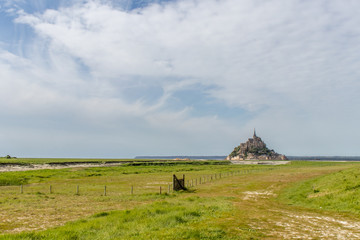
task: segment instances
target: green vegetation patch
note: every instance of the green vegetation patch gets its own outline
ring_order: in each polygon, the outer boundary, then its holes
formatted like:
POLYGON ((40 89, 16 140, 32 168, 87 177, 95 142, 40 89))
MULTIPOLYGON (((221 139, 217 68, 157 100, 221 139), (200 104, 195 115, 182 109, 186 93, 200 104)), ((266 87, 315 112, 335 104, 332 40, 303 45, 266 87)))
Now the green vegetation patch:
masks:
MULTIPOLYGON (((35 183, 43 183, 55 181, 59 181, 73 179, 82 179, 99 178, 103 177, 104 181, 108 177, 116 177, 124 175, 137 174, 147 174, 151 173, 158 174, 169 173, 169 177, 171 177, 172 173, 181 172, 196 172, 207 171, 210 173, 225 171, 229 171, 232 169, 237 169, 225 161, 199 161, 187 163, 188 162, 168 163, 150 163, 128 164, 112 167, 100 167, 78 168, 50 169, 26 171, 10 172, 2 172, 0 176, 0 186, 21 185, 35 183), (216 165, 216 169, 211 167, 216 165)), ((248 169, 261 168, 261 166, 243 166, 248 169)), ((241 166, 236 168, 241 168, 241 166)))
POLYGON ((19 177, 15 175, 7 175, 3 174, 1 175, 0 176, 0 186, 4 186, 19 185, 26 184, 28 182, 28 178, 23 176, 21 177, 19 177))
POLYGON ((358 214, 360 213, 360 167, 356 167, 330 174, 313 179, 297 183, 286 189, 282 193, 278 198, 286 203, 306 207, 317 209, 321 209, 358 214))
POLYGON ((145 239, 220 239, 225 237, 227 233, 226 228, 220 225, 214 224, 214 219, 219 218, 224 214, 230 212, 232 208, 230 202, 223 198, 211 198, 190 197, 188 198, 169 201, 164 200, 130 210, 99 213, 90 218, 68 223, 64 226, 44 231, 1 236, 0 239, 20 239, 24 240, 43 239, 145 239))

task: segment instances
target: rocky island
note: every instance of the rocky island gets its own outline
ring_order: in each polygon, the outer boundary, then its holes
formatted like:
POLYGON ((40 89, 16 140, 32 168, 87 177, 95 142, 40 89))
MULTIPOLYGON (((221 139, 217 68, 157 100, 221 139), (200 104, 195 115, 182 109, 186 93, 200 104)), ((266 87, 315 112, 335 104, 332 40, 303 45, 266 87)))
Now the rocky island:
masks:
POLYGON ((256 135, 256 132, 254 128, 254 131, 253 138, 249 138, 247 142, 243 143, 236 147, 234 149, 229 155, 226 159, 227 160, 287 160, 286 156, 281 154, 277 153, 273 150, 268 149, 266 145, 262 140, 261 138, 256 135))

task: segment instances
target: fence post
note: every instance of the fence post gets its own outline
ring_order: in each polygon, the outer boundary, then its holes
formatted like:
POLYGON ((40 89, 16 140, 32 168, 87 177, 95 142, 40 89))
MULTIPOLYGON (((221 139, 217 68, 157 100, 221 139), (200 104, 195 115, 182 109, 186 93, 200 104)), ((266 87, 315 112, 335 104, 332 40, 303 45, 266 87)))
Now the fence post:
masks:
POLYGON ((160 185, 160 191, 159 192, 161 196, 162 193, 162 187, 160 185))
POLYGON ((52 185, 50 185, 49 188, 49 193, 52 194, 52 185))
POLYGON ((168 184, 168 194, 170 194, 170 184, 168 184))
POLYGON ((76 195, 79 195, 79 185, 77 185, 76 191, 76 195))
POLYGON ((20 192, 22 195, 23 191, 23 185, 21 185, 20 188, 20 192))
MULTIPOLYGON (((176 182, 175 178, 175 174, 173 174, 173 184, 172 182, 173 186, 173 190, 176 190, 174 189, 176 185, 175 180, 176 182)), ((184 184, 185 186, 185 181, 184 184)))
POLYGON ((133 184, 131 187, 131 195, 133 195, 133 184))
POLYGON ((104 196, 106 196, 106 192, 107 188, 106 190, 106 184, 104 187, 104 196))

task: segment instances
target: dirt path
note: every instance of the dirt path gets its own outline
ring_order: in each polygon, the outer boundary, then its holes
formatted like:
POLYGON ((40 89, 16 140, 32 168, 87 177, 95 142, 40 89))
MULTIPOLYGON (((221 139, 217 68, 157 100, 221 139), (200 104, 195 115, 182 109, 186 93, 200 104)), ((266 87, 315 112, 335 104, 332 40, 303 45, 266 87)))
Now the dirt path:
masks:
POLYGON ((279 171, 259 173, 246 176, 239 176, 232 179, 225 179, 223 183, 215 183, 213 187, 198 193, 204 196, 211 196, 218 195, 227 196, 234 199, 233 202, 236 210, 227 219, 226 225, 232 226, 231 230, 238 233, 239 236, 246 234, 251 237, 265 239, 360 239, 360 219, 354 216, 327 211, 302 208, 281 203, 277 198, 282 189, 291 183, 340 170, 336 167, 332 167, 321 169, 298 169, 294 171, 279 171))
POLYGON ((263 216, 272 216, 266 219, 259 218, 260 221, 254 221, 250 223, 251 227, 260 231, 265 231, 270 239, 341 239, 345 240, 352 239, 360 239, 360 221, 348 217, 337 213, 322 212, 318 212, 311 210, 285 206, 273 203, 272 200, 276 195, 273 192, 263 191, 244 192, 243 200, 249 204, 257 205, 262 202, 265 205, 271 205, 271 207, 266 209, 262 209, 263 216), (264 203, 267 201, 272 202, 272 203, 264 203))
POLYGON ((336 217, 308 212, 300 212, 295 214, 290 211, 279 211, 273 210, 275 214, 281 218, 276 222, 273 223, 280 227, 282 231, 278 231, 271 233, 286 239, 292 239, 296 238, 301 239, 312 239, 316 238, 323 239, 360 239, 360 222, 345 218, 340 216, 336 217))

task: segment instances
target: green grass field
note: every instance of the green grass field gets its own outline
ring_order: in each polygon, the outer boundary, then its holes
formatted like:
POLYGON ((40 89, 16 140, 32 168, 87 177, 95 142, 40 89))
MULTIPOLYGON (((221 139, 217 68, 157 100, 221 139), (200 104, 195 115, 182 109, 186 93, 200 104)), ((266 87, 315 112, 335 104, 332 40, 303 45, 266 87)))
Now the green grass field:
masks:
MULTIPOLYGON (((360 172, 360 163, 312 162, 293 162, 289 165, 281 166, 248 165, 219 165, 214 162, 203 164, 185 163, 157 165, 125 165, 114 167, 90 168, 73 168, 54 170, 43 170, 0 173, 0 192, 0 239, 256 239, 317 238, 332 238, 328 231, 333 231, 340 223, 329 221, 330 217, 349 222, 357 223, 359 210, 357 199, 360 193, 360 189, 357 176, 360 172), (172 180, 172 174, 185 175, 187 180, 193 180, 193 186, 186 191, 168 193, 168 187, 172 180), (311 219, 325 223, 313 225, 311 219), (23 184, 23 193, 20 193, 20 184, 23 184), (327 229, 318 229, 326 223, 327 229), (105 184, 108 189, 104 197, 105 184), (297 219, 296 223, 292 224, 292 219, 297 219), (79 185, 79 194, 75 193, 79 185), (162 186, 162 194, 158 191, 162 186), (50 194, 50 184, 53 190, 50 194)), ((341 233, 351 237, 358 236, 355 230, 346 229, 341 233)))
POLYGON ((330 210, 335 211, 353 213, 359 215, 360 213, 360 166, 349 169, 343 170, 327 175, 297 183, 286 189, 281 196, 281 199, 290 204, 318 209, 330 210))

